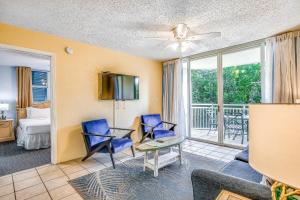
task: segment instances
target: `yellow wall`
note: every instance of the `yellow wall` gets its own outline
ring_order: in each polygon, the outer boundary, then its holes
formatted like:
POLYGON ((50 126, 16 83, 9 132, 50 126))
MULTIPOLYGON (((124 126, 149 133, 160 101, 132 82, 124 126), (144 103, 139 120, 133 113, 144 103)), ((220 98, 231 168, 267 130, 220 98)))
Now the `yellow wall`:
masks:
MULTIPOLYGON (((0 23, 0 44, 4 44, 33 49, 53 53, 55 54, 56 61, 55 65, 56 73, 55 88, 57 120, 57 142, 58 146, 57 153, 58 162, 66 161, 80 157, 85 154, 85 149, 82 137, 80 123, 83 121, 98 118, 107 118, 111 126, 113 122, 113 105, 112 101, 99 101, 97 98, 97 73, 103 71, 108 71, 128 74, 140 76, 140 100, 122 102, 116 104, 116 125, 126 127, 138 128, 138 124, 137 117, 144 113, 160 113, 162 105, 162 84, 162 67, 160 62, 150 60, 103 48, 93 46, 51 35, 37 32, 5 24, 0 23), (66 46, 74 48, 74 55, 68 55, 63 51, 66 46)), ((137 139, 137 132, 133 138, 137 139)))

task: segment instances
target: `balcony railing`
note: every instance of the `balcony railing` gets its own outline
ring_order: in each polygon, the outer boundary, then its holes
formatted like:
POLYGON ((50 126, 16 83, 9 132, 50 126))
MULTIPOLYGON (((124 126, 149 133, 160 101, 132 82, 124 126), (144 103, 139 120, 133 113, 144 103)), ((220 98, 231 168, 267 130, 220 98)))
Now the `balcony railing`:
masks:
MULTIPOLYGON (((192 104, 192 128, 197 129, 209 129, 210 127, 209 117, 212 117, 217 118, 217 113, 218 105, 216 104, 192 104), (212 113, 209 116, 208 113, 212 113)), ((248 105, 246 104, 225 104, 223 105, 224 111, 224 115, 227 116, 234 116, 240 114, 244 115, 242 116, 247 116, 248 114, 248 105)))

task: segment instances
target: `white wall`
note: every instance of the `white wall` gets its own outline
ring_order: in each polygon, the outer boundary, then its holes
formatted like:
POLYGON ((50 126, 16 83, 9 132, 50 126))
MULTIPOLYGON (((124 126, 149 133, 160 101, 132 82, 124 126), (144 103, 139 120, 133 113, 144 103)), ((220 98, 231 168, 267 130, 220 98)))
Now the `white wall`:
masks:
POLYGON ((3 103, 9 103, 10 109, 7 113, 6 111, 7 118, 13 118, 15 121, 16 119, 16 101, 17 95, 16 76, 16 69, 15 67, 7 66, 0 66, 0 102, 3 103))

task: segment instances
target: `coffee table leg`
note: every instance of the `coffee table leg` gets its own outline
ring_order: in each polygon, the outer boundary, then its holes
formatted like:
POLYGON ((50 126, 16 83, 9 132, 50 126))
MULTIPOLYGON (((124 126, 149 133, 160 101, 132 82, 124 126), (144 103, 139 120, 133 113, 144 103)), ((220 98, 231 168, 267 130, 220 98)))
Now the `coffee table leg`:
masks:
POLYGON ((146 164, 148 160, 148 152, 146 151, 144 155, 144 162, 143 171, 147 170, 146 169, 146 164))
POLYGON ((154 177, 157 177, 158 175, 158 150, 155 151, 154 160, 154 177))
POLYGON ((179 153, 179 157, 180 165, 182 165, 182 147, 180 143, 178 146, 179 153))

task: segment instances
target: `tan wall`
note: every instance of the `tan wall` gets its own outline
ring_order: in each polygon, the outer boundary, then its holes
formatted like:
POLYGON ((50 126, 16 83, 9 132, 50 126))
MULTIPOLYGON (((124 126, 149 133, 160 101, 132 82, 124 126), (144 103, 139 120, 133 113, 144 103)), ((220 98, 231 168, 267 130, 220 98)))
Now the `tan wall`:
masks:
MULTIPOLYGON (((65 161, 83 156, 86 152, 80 131, 81 131, 80 123, 85 120, 100 118, 107 118, 111 126, 113 122, 113 105, 112 101, 99 101, 97 98, 97 73, 103 71, 108 71, 128 74, 140 76, 140 100, 134 101, 127 101, 116 106, 116 125, 128 127, 138 128, 137 117, 144 113, 160 113, 162 105, 162 67, 160 62, 150 60, 103 48, 93 46, 51 35, 32 31, 5 24, 0 24, 0 43, 10 45, 54 53, 56 57, 56 73, 55 88, 57 120, 57 140, 58 147, 57 152, 58 162, 65 161), (74 48, 74 55, 69 55, 64 52, 66 46, 74 48)), ((134 138, 138 138, 136 132, 134 138)))

